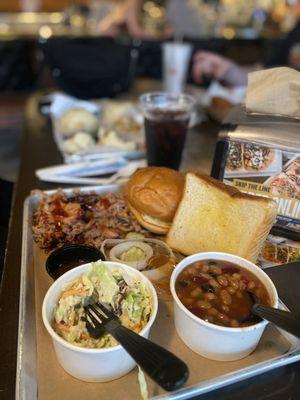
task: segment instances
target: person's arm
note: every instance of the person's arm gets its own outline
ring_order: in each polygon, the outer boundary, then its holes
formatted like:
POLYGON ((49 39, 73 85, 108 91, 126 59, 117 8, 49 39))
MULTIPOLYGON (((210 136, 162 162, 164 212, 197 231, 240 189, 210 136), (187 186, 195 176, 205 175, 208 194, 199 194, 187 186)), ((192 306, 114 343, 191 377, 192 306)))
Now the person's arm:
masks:
POLYGON ((140 36, 145 34, 145 32, 141 24, 140 18, 143 1, 143 0, 127 0, 125 4, 125 18, 127 25, 129 33, 133 36, 140 36))
POLYGON ((143 0, 126 0, 116 8, 116 10, 103 20, 100 24, 100 32, 103 34, 115 36, 121 32, 122 28, 125 28, 131 36, 136 37, 142 38, 147 36, 145 31, 142 26, 140 21, 141 11, 143 0))
POLYGON ((193 75, 194 79, 197 83, 201 83, 206 76, 212 79, 223 81, 228 84, 233 86, 246 85, 247 83, 247 76, 249 72, 262 68, 262 65, 257 64, 249 66, 240 66, 232 61, 215 53, 206 51, 200 51, 195 54, 193 62, 193 75))
MULTIPOLYGON (((158 38, 155 34, 147 32, 144 28, 141 22, 142 8, 143 4, 143 0, 124 0, 116 9, 116 10, 109 15, 101 22, 99 27, 102 34, 111 36, 115 36, 119 34, 124 30, 131 36, 135 38, 144 39, 153 39, 158 38)), ((160 39, 169 37, 173 31, 173 29, 166 23, 159 35, 159 40, 160 39)))

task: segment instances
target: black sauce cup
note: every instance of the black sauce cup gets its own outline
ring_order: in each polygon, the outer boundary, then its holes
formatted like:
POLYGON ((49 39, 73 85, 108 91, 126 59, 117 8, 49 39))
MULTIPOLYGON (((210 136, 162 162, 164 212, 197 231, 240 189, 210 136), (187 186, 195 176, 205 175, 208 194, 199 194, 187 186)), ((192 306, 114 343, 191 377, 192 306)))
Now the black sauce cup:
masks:
POLYGON ((105 261, 105 258, 101 251, 95 247, 86 245, 74 244, 69 244, 55 250, 49 255, 46 261, 46 269, 49 275, 55 280, 68 271, 80 265, 91 262, 101 260, 105 261))

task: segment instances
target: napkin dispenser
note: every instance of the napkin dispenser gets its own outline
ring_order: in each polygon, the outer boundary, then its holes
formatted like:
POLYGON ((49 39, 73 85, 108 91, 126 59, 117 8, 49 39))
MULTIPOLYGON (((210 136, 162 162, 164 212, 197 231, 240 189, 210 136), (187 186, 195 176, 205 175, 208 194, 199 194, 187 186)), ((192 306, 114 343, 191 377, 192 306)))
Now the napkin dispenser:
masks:
POLYGON ((300 121, 294 118, 278 117, 268 115, 252 115, 246 113, 244 106, 236 106, 228 115, 223 124, 219 133, 211 174, 215 178, 233 186, 244 192, 260 196, 273 198, 278 204, 278 212, 276 224, 272 229, 273 234, 283 236, 295 240, 300 240, 300 121))

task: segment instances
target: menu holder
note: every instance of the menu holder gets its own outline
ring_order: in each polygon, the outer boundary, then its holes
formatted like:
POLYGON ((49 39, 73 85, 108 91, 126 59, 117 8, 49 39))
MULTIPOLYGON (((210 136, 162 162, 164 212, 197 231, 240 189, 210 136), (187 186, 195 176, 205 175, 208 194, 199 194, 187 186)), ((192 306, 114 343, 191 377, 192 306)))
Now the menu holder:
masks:
POLYGON ((283 236, 298 240, 300 232, 300 150, 299 121, 293 118, 264 115, 249 115, 243 106, 238 106, 229 114, 220 131, 215 153, 211 175, 216 178, 222 180, 226 183, 235 187, 244 192, 259 196, 270 197, 278 203, 278 210, 275 228, 279 229, 283 236))

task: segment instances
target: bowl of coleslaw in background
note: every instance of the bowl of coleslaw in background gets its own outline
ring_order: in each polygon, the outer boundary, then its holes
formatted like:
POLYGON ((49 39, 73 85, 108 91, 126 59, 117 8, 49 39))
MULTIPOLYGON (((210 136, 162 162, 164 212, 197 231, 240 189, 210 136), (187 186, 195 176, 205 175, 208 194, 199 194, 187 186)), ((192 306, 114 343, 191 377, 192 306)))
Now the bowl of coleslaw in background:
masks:
MULTIPOLYGON (((80 298, 82 294, 82 284, 88 297, 97 293, 98 299, 105 304, 111 304, 115 307, 116 301, 120 303, 119 310, 122 324, 126 325, 127 319, 130 329, 136 320, 139 320, 141 329, 138 333, 147 338, 157 314, 158 304, 156 291, 150 281, 138 270, 121 263, 97 261, 96 263, 88 263, 68 271, 53 283, 49 289, 44 299, 42 309, 42 316, 45 327, 52 339, 56 355, 60 364, 66 372, 78 379, 89 382, 104 382, 116 379, 126 374, 135 367, 136 363, 124 349, 121 345, 117 344, 109 334, 105 334, 98 342, 87 337, 84 323, 80 317, 73 321, 74 325, 68 326, 70 318, 74 319, 74 313, 82 311, 85 300, 80 298), (120 286, 123 298, 121 302, 118 294, 116 285, 120 286), (124 283, 120 282, 122 277, 128 287, 124 290, 124 283), (104 346, 99 348, 90 346, 104 346), (146 301, 142 300, 145 295, 146 301)), ((93 298, 89 297, 89 302, 93 298)))

